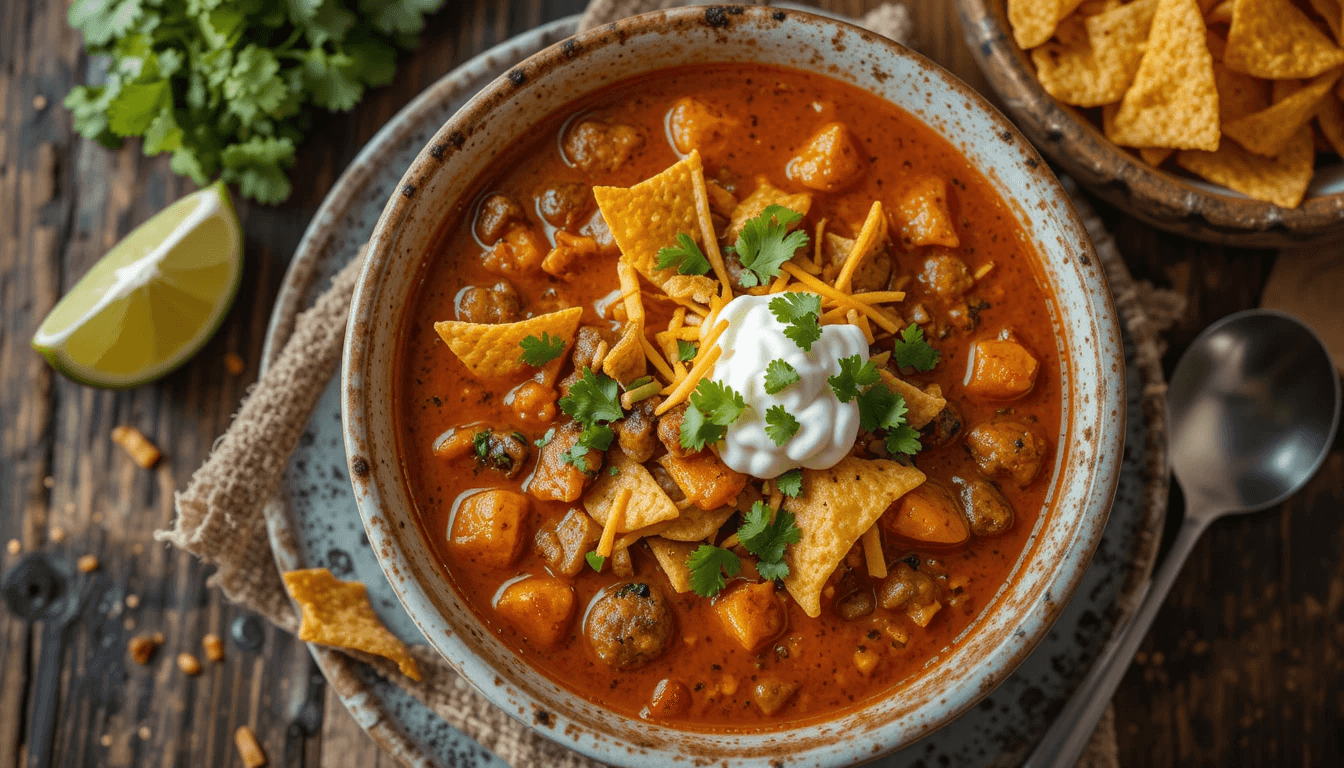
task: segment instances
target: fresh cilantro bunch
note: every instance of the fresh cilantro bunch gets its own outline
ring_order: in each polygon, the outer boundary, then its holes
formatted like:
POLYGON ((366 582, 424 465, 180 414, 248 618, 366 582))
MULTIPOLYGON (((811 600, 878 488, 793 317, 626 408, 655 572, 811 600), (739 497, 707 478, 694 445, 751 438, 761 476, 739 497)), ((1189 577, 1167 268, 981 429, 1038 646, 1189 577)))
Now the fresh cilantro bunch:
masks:
POLYGON ((292 0, 282 3, 259 0, 75 0, 68 12, 69 24, 84 35, 87 52, 109 58, 104 83, 74 87, 64 100, 78 132, 113 149, 126 137, 141 136, 144 155, 172 153, 171 169, 203 185, 216 176, 237 185, 244 196, 265 203, 283 202, 292 192, 287 173, 310 122, 312 108, 346 112, 360 100, 366 87, 391 83, 398 47, 413 48, 427 13, 437 10, 444 0, 292 0))

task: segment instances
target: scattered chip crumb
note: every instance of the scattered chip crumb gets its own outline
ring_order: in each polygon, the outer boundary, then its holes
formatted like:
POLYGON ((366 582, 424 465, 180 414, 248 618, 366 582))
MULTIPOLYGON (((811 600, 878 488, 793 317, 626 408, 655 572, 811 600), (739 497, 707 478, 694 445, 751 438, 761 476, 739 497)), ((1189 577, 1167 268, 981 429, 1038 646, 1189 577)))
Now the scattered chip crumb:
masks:
POLYGON ((223 661, 224 656, 224 648, 222 640, 217 634, 209 633, 202 638, 202 644, 206 658, 213 662, 223 661))
POLYGON ((236 376, 242 373, 245 368, 245 362, 242 357, 235 353, 230 352, 225 355, 225 364, 229 373, 236 376))
POLYGON ((128 594, 124 601, 126 606, 131 609, 134 609, 138 607, 140 603, 140 598, 135 594, 128 594))
POLYGON ((66 533, 64 529, 58 526, 51 529, 49 535, 50 539, 53 543, 60 544, 66 539, 66 533))
POLYGON ((112 430, 111 437, 113 441, 122 447, 141 468, 148 469, 153 467, 161 457, 161 452, 147 437, 136 428, 127 426, 117 426, 112 430))
POLYGON ((134 662, 141 665, 147 665, 154 655, 162 640, 162 634, 151 636, 146 634, 133 637, 128 644, 128 650, 131 657, 134 662))
POLYGON ((187 653, 180 653, 177 658, 177 663, 180 670, 184 673, 190 676, 198 675, 201 671, 201 665, 198 659, 194 655, 187 653))
POLYGON ((50 476, 46 476, 43 480, 43 484, 44 488, 48 489, 52 489, 54 487, 55 483, 54 477, 50 476))
POLYGON ((49 103, 47 98, 43 94, 38 94, 33 97, 32 104, 33 108, 37 111, 41 111, 45 110, 49 103))
POLYGON ((235 733, 235 743, 244 766, 248 768, 260 768, 267 763, 266 757, 252 729, 247 726, 240 726, 235 733))
POLYGON ((100 737, 100 744, 104 747, 110 747, 113 743, 113 737, 109 734, 105 734, 100 737))
POLYGON ((151 735, 150 729, 146 726, 141 726, 137 732, 138 735, 141 740, 148 740, 151 735))
POLYGON ((85 573, 91 573, 99 569, 100 565, 98 558, 95 555, 87 554, 80 557, 77 562, 77 567, 80 572, 85 573))
POLYGON ((11 539, 7 544, 7 550, 9 554, 14 555, 21 553, 22 549, 22 543, 17 539, 11 539))

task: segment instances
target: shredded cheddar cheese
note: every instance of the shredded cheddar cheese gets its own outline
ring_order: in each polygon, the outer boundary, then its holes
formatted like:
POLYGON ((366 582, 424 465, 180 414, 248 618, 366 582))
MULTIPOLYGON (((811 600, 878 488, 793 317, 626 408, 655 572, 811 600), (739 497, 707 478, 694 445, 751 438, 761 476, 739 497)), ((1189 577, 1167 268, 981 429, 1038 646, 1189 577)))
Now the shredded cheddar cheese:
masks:
POLYGON ((862 227, 834 284, 838 290, 846 292, 850 291, 853 276, 862 262, 876 247, 886 235, 886 218, 883 214, 881 201, 874 201, 862 227))
POLYGON ((883 329, 893 333, 897 331, 897 325, 874 307, 862 302, 857 301, 847 294, 841 292, 832 286, 810 275, 793 265, 786 262, 781 268, 790 273, 797 280, 825 298, 831 299, 845 308, 855 309, 867 315, 883 329))
POLYGON ((660 416, 687 399, 699 382, 711 369, 722 353, 719 347, 710 345, 707 353, 704 346, 698 360, 684 379, 674 385, 667 394, 667 398, 655 411, 655 416, 660 416))
POLYGON ((617 530, 623 523, 627 507, 634 491, 628 487, 623 489, 612 503, 596 550, 598 555, 605 558, 611 555, 614 547, 617 530))
POLYGON ((667 381, 671 382, 675 380, 675 375, 672 369, 655 347, 654 347, 642 333, 639 338, 646 357, 654 367, 667 381))
POLYGON ((871 578, 882 579, 888 575, 881 544, 880 533, 875 522, 862 536, 862 541, 868 572, 871 578))

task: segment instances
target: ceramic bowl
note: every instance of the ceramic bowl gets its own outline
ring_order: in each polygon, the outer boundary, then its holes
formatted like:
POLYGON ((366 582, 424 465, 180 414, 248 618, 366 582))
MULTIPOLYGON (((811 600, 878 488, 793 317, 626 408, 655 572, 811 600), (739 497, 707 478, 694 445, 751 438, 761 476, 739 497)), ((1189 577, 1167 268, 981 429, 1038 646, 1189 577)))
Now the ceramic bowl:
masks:
POLYGON ((1029 55, 1016 46, 1007 22, 1005 0, 957 0, 964 38, 984 74, 1014 121, 1038 149, 1095 195, 1151 225, 1170 232, 1211 243, 1248 247, 1281 247, 1334 242, 1344 239, 1344 164, 1318 168, 1301 206, 1291 209, 1252 199, 1205 181, 1154 168, 1106 139, 1100 129, 1073 107, 1056 102, 1038 82, 1029 55))
POLYGON ((1124 371, 1119 326, 1100 265, 1068 198, 1041 159, 1011 124, 965 85, 918 54, 854 26, 800 12, 758 7, 699 7, 647 14, 577 36, 537 54, 482 91, 441 129, 407 171, 376 227, 353 301, 342 369, 344 433, 354 490, 372 546, 399 597, 430 643, 494 704, 554 740, 609 764, 703 764, 706 760, 740 766, 845 765, 861 762, 911 743, 955 718, 1001 682, 1045 635, 1079 581, 1103 530, 1121 464, 1124 423, 1124 371), (1012 576, 969 629, 894 696, 873 700, 836 718, 775 731, 720 734, 684 731, 618 715, 540 675, 488 631, 442 574, 433 548, 423 535, 402 477, 391 396, 397 341, 422 260, 444 216, 471 190, 478 175, 530 125, 582 96, 629 76, 692 63, 753 60, 838 77, 903 107, 958 147, 1008 202, 1040 254, 1040 274, 1052 298, 1066 410, 1047 510, 1043 511, 1012 576))

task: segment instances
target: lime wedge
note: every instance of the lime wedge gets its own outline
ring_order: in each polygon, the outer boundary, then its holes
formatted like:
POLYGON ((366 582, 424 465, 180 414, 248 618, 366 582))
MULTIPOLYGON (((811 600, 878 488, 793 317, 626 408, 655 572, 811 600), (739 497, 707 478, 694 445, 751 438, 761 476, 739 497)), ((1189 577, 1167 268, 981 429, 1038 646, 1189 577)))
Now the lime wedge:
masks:
POLYGON ((85 274, 51 311, 32 339, 32 346, 61 373, 77 381, 99 387, 130 387, 157 379, 183 363, 204 345, 224 318, 236 292, 242 272, 242 242, 239 224, 225 186, 218 182, 175 202, 131 232, 85 274))

